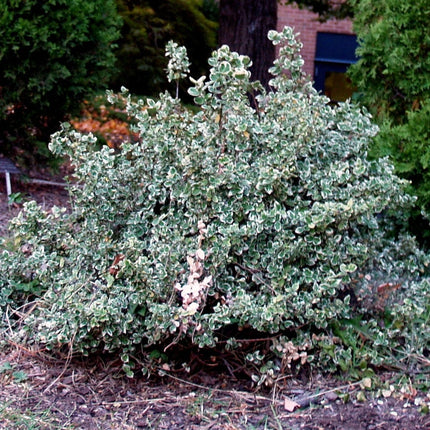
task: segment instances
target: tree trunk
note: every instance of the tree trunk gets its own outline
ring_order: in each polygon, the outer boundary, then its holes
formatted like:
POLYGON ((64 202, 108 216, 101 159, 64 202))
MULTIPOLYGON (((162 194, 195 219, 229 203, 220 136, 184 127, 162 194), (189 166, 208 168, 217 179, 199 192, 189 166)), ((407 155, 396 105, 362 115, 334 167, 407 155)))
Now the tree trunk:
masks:
POLYGON ((259 80, 267 89, 269 80, 273 77, 268 72, 275 58, 275 47, 267 38, 268 31, 276 29, 277 19, 277 0, 220 0, 220 12, 219 45, 227 44, 233 50, 240 54, 249 56, 253 63, 250 69, 252 76, 252 80, 259 80))

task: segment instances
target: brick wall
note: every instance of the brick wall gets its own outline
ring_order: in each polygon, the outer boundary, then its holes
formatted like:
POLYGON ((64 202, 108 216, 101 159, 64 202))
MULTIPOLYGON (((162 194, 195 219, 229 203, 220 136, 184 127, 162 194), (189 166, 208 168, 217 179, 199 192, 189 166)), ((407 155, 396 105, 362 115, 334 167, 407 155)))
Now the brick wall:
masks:
POLYGON ((282 30, 284 26, 288 25, 294 29, 295 33, 300 33, 299 38, 303 44, 302 55, 305 62, 304 71, 313 77, 314 67, 314 61, 316 49, 317 32, 323 32, 349 34, 354 34, 352 30, 352 22, 349 20, 330 20, 324 24, 317 21, 317 15, 306 10, 301 10, 295 6, 278 5, 278 24, 277 22, 278 31, 282 30))

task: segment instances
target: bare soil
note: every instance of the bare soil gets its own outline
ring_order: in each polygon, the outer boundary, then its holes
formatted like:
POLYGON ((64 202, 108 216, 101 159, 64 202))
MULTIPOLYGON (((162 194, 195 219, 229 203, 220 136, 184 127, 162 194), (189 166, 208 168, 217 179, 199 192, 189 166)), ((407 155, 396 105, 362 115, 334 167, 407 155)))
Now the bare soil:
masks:
MULTIPOLYGON (((430 429, 430 415, 420 413, 423 402, 430 403, 430 395, 418 391, 403 392, 396 388, 384 397, 365 390, 359 383, 347 383, 335 378, 318 375, 301 379, 287 378, 270 389, 255 389, 248 380, 237 379, 228 373, 197 370, 192 375, 177 373, 127 379, 122 372, 120 363, 111 358, 98 357, 86 360, 71 361, 52 357, 45 351, 10 343, 0 351, 0 429, 63 429, 210 429, 214 430, 261 429, 306 429, 367 430, 376 429, 397 430, 430 429)), ((13 193, 22 192, 24 200, 34 199, 48 211, 53 205, 69 205, 67 190, 62 187, 13 181, 13 193)), ((21 210, 21 204, 8 204, 4 182, 0 176, 0 235, 6 234, 7 221, 21 210)), ((386 373, 378 376, 381 381, 395 380, 398 375, 386 373)), ((8 342, 8 333, 0 335, 8 342)), ((54 182, 60 179, 50 177, 54 182)))
MULTIPOLYGON (((357 401, 357 393, 362 392, 360 384, 345 384, 333 378, 317 376, 307 381, 286 379, 282 387, 266 391, 253 389, 247 381, 235 380, 222 372, 216 375, 201 371, 188 377, 171 375, 161 377, 156 374, 149 378, 139 377, 130 380, 123 375, 119 361, 101 359, 71 362, 55 359, 43 352, 30 350, 16 346, 0 354, 0 369, 11 369, 0 371, 0 407, 0 429, 31 428, 18 425, 23 416, 32 417, 33 428, 48 429, 185 429, 189 430, 206 429, 220 430, 257 429, 295 429, 317 430, 321 429, 352 430, 376 429, 397 430, 430 429, 430 416, 421 414, 414 401, 418 396, 425 397, 424 393, 416 393, 413 398, 394 392, 388 397, 374 398, 370 392, 366 392, 367 400, 357 401), (292 411, 288 410, 290 401, 295 401, 299 406, 292 411)), ((388 379, 394 375, 383 375, 388 379)))

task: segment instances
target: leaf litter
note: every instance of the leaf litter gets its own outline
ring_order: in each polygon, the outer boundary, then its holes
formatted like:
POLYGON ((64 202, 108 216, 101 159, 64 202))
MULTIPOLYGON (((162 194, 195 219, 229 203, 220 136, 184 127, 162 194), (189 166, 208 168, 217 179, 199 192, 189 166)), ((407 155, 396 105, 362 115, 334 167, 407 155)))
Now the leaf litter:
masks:
MULTIPOLYGON (((122 374, 120 361, 113 358, 101 356, 86 360, 56 359, 42 351, 28 349, 15 344, 0 353, 0 392, 0 425, 0 429, 27 428, 18 426, 13 420, 20 414, 40 424, 38 428, 55 429, 211 429, 215 430, 252 429, 411 429, 425 429, 430 427, 430 415, 421 413, 420 404, 413 401, 419 397, 430 403, 430 396, 416 390, 403 394, 393 389, 391 396, 372 397, 369 391, 363 390, 363 381, 346 384, 332 378, 319 375, 300 379, 286 378, 281 386, 266 390, 253 388, 248 380, 234 379, 226 372, 203 369, 189 375, 160 370, 157 376, 129 379, 122 374), (18 378, 13 376, 18 372, 26 377, 18 378), (361 402, 359 393, 365 393, 361 402)), ((394 376, 386 374, 387 379, 394 376)))

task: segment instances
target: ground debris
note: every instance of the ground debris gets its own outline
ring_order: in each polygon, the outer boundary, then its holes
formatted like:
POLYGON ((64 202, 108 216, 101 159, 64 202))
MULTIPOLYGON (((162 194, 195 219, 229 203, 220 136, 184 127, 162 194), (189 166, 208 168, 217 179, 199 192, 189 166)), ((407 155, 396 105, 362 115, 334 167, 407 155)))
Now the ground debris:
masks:
MULTIPOLYGON (((333 380, 320 377, 317 382, 307 383, 293 381, 274 395, 245 388, 245 382, 231 381, 227 375, 219 375, 218 379, 208 374, 207 381, 211 385, 204 385, 205 377, 199 374, 198 384, 184 378, 164 376, 149 380, 145 378, 130 379, 123 376, 119 362, 100 361, 95 363, 51 361, 23 352, 14 351, 0 352, 0 369, 11 369, 0 373, 0 406, 0 429, 28 428, 28 419, 36 428, 57 429, 118 429, 122 430, 141 429, 201 429, 220 430, 265 429, 313 429, 358 430, 364 429, 413 430, 430 428, 430 416, 421 414, 419 408, 401 398, 383 397, 362 402, 341 400, 333 380), (294 404, 294 408, 285 408, 287 398, 289 407, 294 404), (18 425, 26 420, 27 427, 18 425)), ((358 387, 354 384, 337 387, 342 391, 355 391, 358 387)))

